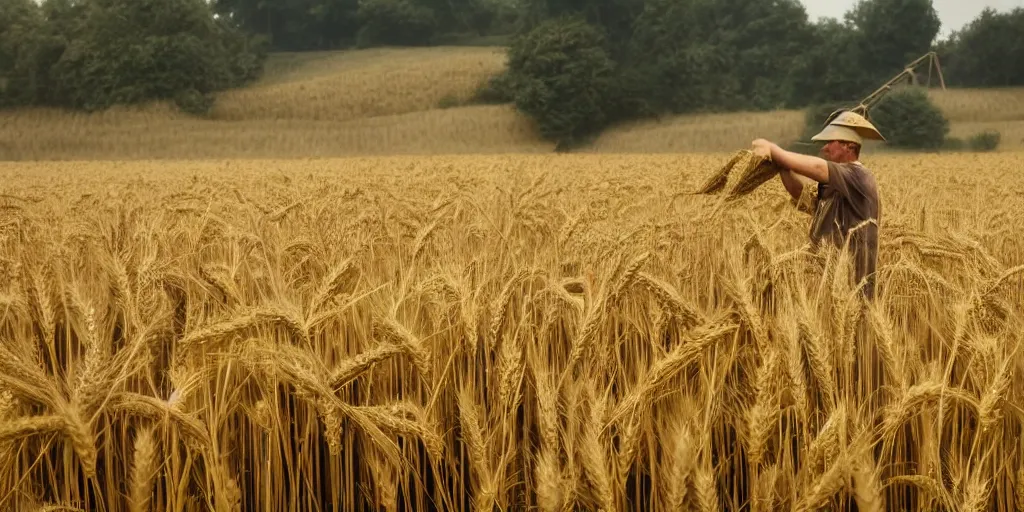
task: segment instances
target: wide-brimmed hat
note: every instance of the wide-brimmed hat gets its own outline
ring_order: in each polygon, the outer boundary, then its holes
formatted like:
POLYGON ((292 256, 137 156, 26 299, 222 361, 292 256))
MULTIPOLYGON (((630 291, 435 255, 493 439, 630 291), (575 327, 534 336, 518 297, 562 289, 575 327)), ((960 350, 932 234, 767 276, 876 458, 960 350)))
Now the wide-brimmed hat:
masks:
POLYGON ((845 141, 863 144, 863 140, 876 140, 885 141, 885 139, 874 125, 863 116, 854 112, 846 111, 837 116, 820 132, 812 137, 811 141, 845 141))

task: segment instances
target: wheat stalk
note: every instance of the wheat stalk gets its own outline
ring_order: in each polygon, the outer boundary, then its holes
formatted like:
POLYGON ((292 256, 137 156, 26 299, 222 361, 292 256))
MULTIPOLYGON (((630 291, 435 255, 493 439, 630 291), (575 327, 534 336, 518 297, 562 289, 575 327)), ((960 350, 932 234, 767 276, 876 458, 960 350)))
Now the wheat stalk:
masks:
POLYGON ((779 365, 779 353, 771 349, 756 372, 755 381, 755 402, 747 414, 748 428, 747 440, 751 466, 756 467, 762 463, 766 446, 772 430, 778 423, 781 411, 776 395, 774 379, 776 381, 779 365))
POLYGON ((151 510, 152 487, 159 468, 157 459, 158 453, 152 430, 140 430, 136 436, 130 482, 131 482, 129 504, 130 512, 146 512, 151 510))
POLYGON ((399 345, 384 342, 351 358, 342 361, 330 376, 329 385, 332 389, 336 390, 346 385, 377 364, 395 356, 406 352, 406 348, 399 345))
POLYGON ((612 419, 617 419, 630 412, 640 408, 646 408, 655 397, 655 393, 665 385, 680 371, 687 366, 695 362, 709 345, 736 331, 736 325, 718 323, 708 327, 699 328, 680 341, 675 348, 655 364, 637 386, 622 399, 612 414, 612 419))
POLYGON ((300 340, 309 340, 303 323, 290 314, 282 310, 266 307, 258 307, 241 313, 227 320, 210 324, 202 328, 191 331, 183 336, 177 343, 178 347, 185 353, 197 347, 212 342, 219 342, 241 334, 253 328, 265 325, 280 326, 285 328, 300 340))

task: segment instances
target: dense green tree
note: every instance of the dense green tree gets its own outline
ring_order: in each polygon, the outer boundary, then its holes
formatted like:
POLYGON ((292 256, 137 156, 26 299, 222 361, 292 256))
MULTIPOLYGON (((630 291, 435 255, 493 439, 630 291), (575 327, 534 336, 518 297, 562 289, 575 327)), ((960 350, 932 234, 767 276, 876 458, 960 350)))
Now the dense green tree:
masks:
POLYGON ((331 49, 354 43, 359 29, 358 12, 360 4, 359 0, 211 0, 215 12, 230 19, 249 32, 264 35, 273 49, 285 51, 299 51, 331 49))
POLYGON ((944 73, 949 85, 976 87, 1000 87, 1024 85, 1024 19, 1024 8, 1017 8, 1007 13, 998 13, 988 7, 971 23, 938 46, 938 51, 945 68, 944 73))
POLYGON ((536 120, 542 136, 557 143, 562 147, 571 146, 602 129, 608 121, 608 106, 613 94, 615 65, 605 50, 606 37, 602 30, 577 17, 563 17, 546 21, 527 34, 517 39, 509 50, 509 79, 513 82, 514 102, 517 108, 536 120))
POLYGON ((617 58, 617 52, 624 50, 624 44, 631 36, 634 22, 645 8, 645 0, 521 0, 521 32, 528 32, 547 20, 577 15, 591 24, 601 28, 608 42, 608 50, 617 58))
POLYGON ((224 21, 215 19, 204 0, 89 0, 83 4, 83 18, 69 25, 65 34, 66 46, 50 70, 54 96, 51 102, 82 109, 101 109, 116 104, 129 104, 155 99, 186 99, 194 104, 194 98, 243 84, 256 78, 262 68, 262 54, 247 38, 238 33, 224 21))
POLYGON ((41 68, 40 58, 45 34, 44 20, 40 7, 31 0, 4 0, 0 5, 0 106, 9 106, 30 104, 36 101, 42 83, 45 79, 45 69, 41 68))
POLYGON ((813 32, 802 4, 795 0, 648 0, 644 11, 637 19, 630 45, 630 56, 624 62, 646 86, 646 96, 654 109, 680 113, 700 109, 772 108, 787 106, 797 99, 793 89, 799 81, 799 56, 813 40, 813 32))
POLYGON ((857 29, 858 37, 856 43, 859 48, 859 69, 876 82, 884 82, 904 69, 905 65, 930 51, 941 27, 941 22, 931 0, 862 0, 846 15, 847 19, 857 29))
POLYGON ((861 64, 865 58, 865 49, 861 43, 861 35, 850 23, 842 23, 834 19, 824 19, 814 25, 811 42, 806 49, 797 56, 795 64, 793 90, 793 103, 803 105, 817 103, 838 101, 849 102, 859 100, 879 86, 879 81, 870 73, 864 70, 861 64))
POLYGON ((359 17, 362 27, 359 32, 358 43, 362 47, 382 45, 415 46, 428 45, 433 41, 438 25, 435 13, 430 8, 415 4, 409 0, 366 0, 360 8, 359 17))

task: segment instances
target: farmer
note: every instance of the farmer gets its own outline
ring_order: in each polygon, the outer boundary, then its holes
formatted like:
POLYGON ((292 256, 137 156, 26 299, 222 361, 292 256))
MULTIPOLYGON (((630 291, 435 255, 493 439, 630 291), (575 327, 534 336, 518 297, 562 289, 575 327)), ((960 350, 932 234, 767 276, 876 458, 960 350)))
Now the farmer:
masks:
POLYGON ((816 249, 821 241, 830 242, 841 249, 848 243, 853 261, 856 283, 868 300, 873 300, 875 293, 875 274, 877 261, 878 223, 880 216, 880 205, 875 177, 859 160, 863 139, 885 140, 876 128, 863 116, 848 111, 840 114, 811 140, 825 143, 819 152, 820 158, 786 151, 775 144, 763 139, 753 141, 754 154, 767 157, 784 169, 779 175, 787 191, 799 203, 805 187, 799 175, 817 182, 817 197, 811 210, 812 218, 809 235, 812 248, 816 249))

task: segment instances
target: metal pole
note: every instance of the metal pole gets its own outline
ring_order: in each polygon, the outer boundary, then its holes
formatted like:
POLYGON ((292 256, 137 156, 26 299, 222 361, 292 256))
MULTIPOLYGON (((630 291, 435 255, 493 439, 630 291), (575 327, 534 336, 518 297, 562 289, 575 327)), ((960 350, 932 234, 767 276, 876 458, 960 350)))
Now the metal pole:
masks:
POLYGON ((938 55, 936 54, 934 58, 935 65, 937 70, 942 90, 946 91, 946 86, 938 55))

